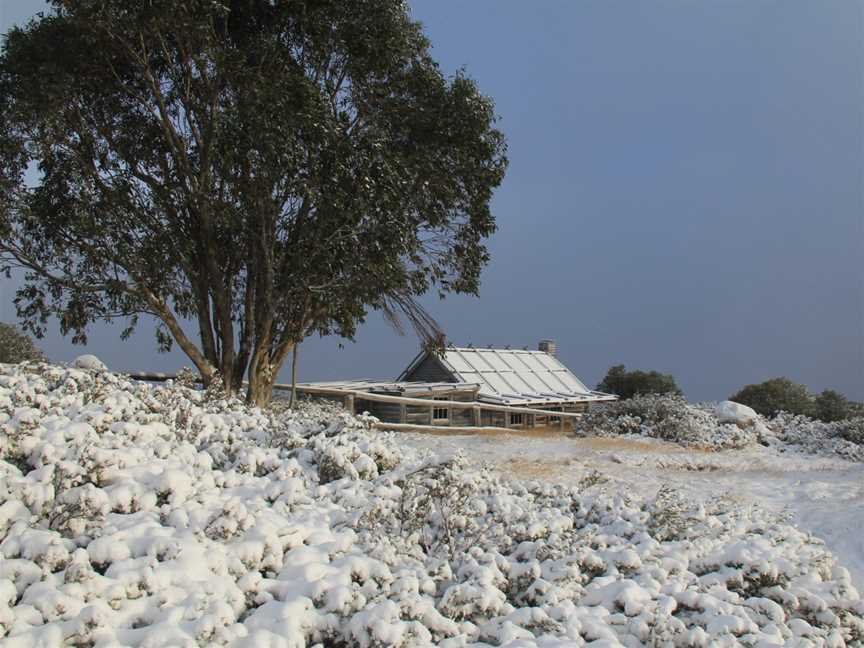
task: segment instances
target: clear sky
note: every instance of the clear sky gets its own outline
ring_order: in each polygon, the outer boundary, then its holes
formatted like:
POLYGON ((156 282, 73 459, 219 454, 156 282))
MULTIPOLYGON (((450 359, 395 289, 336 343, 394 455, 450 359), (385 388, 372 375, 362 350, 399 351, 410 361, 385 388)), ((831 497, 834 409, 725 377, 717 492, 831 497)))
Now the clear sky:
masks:
MULTIPOLYGON (((864 400, 864 3, 854 0, 717 0, 707 1, 515 0, 414 0, 409 4, 434 44, 434 55, 448 73, 462 66, 495 101, 509 144, 510 170, 493 203, 500 229, 490 242, 492 260, 485 272, 480 297, 426 302, 455 344, 533 346, 542 338, 556 339, 560 356, 586 383, 595 384, 612 363, 673 373, 691 400, 722 399, 743 385, 783 374, 816 390, 832 388, 864 400)), ((396 376, 417 351, 417 339, 397 335, 373 315, 353 343, 314 339, 300 347, 301 380, 396 376)), ((88 349, 116 369, 170 370, 189 363, 182 354, 158 355, 147 326, 127 344, 118 340, 120 327, 95 327, 88 349)), ((0 32, 44 6, 35 0, 0 0, 0 32)), ((41 344, 54 360, 67 360, 84 351, 61 339, 55 327, 41 344)), ((0 291, 0 320, 15 321, 9 281, 0 291)))

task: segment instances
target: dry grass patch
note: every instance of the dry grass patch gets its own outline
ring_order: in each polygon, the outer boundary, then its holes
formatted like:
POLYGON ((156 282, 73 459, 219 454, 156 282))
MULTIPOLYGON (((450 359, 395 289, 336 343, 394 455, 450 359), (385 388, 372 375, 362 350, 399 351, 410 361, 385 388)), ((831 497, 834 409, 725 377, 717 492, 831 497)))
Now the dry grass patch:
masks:
POLYGON ((548 479, 552 477, 560 475, 561 471, 569 465, 570 459, 547 460, 543 459, 532 460, 530 459, 520 459, 514 458, 506 461, 499 465, 499 470, 506 473, 507 476, 522 479, 548 479))
POLYGON ((699 447, 685 447, 676 443, 661 441, 644 441, 636 439, 616 437, 582 437, 572 439, 576 447, 589 449, 597 451, 606 451, 613 452, 626 451, 657 454, 684 454, 693 453, 708 454, 713 451, 707 448, 699 447))

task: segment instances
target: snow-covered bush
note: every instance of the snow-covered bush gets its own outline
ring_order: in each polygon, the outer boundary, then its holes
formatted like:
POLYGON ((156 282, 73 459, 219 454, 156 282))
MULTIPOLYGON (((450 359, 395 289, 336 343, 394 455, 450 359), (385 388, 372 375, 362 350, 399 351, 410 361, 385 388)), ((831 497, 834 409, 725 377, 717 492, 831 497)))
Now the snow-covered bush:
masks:
POLYGON ((768 422, 769 427, 778 440, 786 444, 798 447, 810 453, 824 455, 837 455, 852 461, 864 461, 864 418, 860 417, 828 423, 807 417, 782 412, 768 422))
POLYGON ((653 536, 660 540, 681 539, 689 528, 689 522, 690 505, 682 495, 669 485, 663 485, 658 492, 653 501, 649 505, 650 515, 648 521, 648 526, 653 536))
POLYGON ((864 447, 864 417, 856 417, 835 422, 839 436, 846 440, 864 447))
POLYGON ((670 395, 641 395, 631 399, 614 402, 598 407, 574 422, 574 432, 580 435, 603 436, 640 435, 690 445, 713 449, 737 448, 756 443, 759 439, 758 428, 743 428, 731 423, 721 423, 709 407, 692 405, 680 396, 670 395))
POLYGON ((819 541, 762 510, 731 499, 691 502, 669 487, 650 500, 588 488, 509 481, 460 457, 442 462, 401 444, 398 435, 369 431, 367 422, 328 404, 302 402, 296 410, 262 411, 172 384, 154 388, 113 374, 45 366, 38 368, 0 367, 0 442, 15 449, 16 463, 0 459, 0 642, 5 647, 77 645, 104 646, 443 646, 609 646, 852 646, 864 639, 864 604, 848 576, 819 541))
POLYGON ((193 369, 187 366, 183 366, 176 374, 175 382, 180 386, 192 389, 196 387, 200 379, 200 375, 193 369))

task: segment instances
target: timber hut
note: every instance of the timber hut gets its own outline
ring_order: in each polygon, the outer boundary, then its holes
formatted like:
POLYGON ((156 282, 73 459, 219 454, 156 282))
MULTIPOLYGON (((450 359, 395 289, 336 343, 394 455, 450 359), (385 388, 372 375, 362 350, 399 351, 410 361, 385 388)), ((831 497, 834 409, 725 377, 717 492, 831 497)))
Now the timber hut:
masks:
POLYGON ((586 412, 591 404, 616 400, 616 396, 590 390, 556 357, 555 342, 544 339, 536 350, 480 348, 449 346, 439 352, 421 351, 394 382, 350 381, 297 384, 297 392, 301 394, 340 401, 354 413, 368 412, 394 429, 423 426, 457 428, 484 427, 511 428, 529 428, 556 425, 563 427, 565 422, 586 412))

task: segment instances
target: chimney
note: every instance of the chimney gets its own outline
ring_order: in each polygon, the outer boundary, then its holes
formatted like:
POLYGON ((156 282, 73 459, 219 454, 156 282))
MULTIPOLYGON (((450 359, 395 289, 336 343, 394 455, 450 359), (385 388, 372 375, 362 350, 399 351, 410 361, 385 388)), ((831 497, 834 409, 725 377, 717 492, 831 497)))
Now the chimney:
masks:
POLYGON ((557 351, 557 346, 554 340, 541 340, 538 345, 538 350, 545 352, 551 356, 555 356, 557 351))

